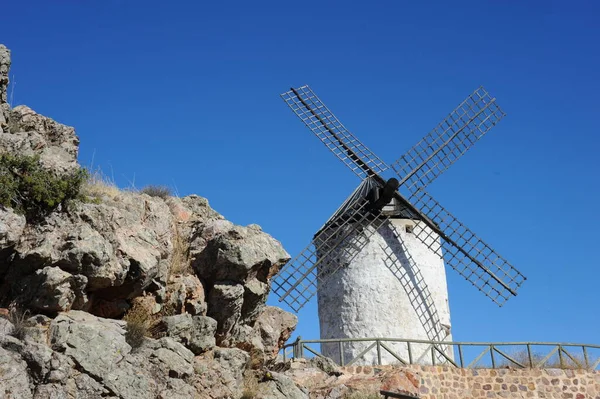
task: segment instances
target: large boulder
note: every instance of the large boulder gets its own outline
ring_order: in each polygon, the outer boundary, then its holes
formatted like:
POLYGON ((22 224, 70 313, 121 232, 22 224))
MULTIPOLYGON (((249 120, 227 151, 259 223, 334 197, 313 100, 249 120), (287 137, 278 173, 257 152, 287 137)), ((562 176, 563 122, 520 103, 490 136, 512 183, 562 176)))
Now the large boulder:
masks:
POLYGON ((27 226, 19 241, 11 247, 12 255, 8 270, 13 295, 18 302, 31 306, 34 310, 50 314, 70 309, 86 310, 101 316, 118 317, 128 308, 121 303, 140 295, 146 290, 157 290, 165 286, 172 252, 171 231, 172 220, 169 208, 163 200, 133 193, 123 192, 116 197, 99 204, 83 203, 76 206, 67 214, 54 213, 47 217, 44 224, 27 226))
POLYGON ((79 140, 73 128, 59 123, 37 113, 29 107, 21 105, 14 108, 8 112, 8 130, 0 135, 0 151, 30 155, 38 155, 43 166, 59 173, 71 172, 79 168, 77 159, 79 140))
POLYGON ((250 337, 245 342, 245 348, 253 355, 253 364, 255 367, 269 365, 275 361, 280 350, 288 339, 289 339, 297 324, 298 320, 296 316, 279 308, 275 307, 267 306, 259 316, 255 324, 250 337))

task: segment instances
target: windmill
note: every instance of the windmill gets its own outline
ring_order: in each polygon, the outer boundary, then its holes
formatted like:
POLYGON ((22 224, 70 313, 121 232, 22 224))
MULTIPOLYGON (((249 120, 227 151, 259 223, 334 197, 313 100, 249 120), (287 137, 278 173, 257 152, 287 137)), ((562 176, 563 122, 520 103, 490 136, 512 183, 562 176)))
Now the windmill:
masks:
MULTIPOLYGON (((280 96, 306 126, 348 167, 361 179, 361 183, 313 237, 312 242, 297 256, 285 265, 273 279, 272 288, 279 299, 298 312, 317 292, 321 338, 351 338, 384 337, 441 341, 451 339, 451 327, 444 264, 453 269, 499 306, 516 294, 525 278, 521 273, 437 202, 425 189, 506 115, 482 86, 474 91, 436 127, 391 166, 397 177, 386 179, 382 175, 391 169, 349 132, 307 85, 284 93, 280 96)), ((362 357, 364 363, 372 363, 374 355, 361 343, 348 343, 343 347, 326 344, 322 345, 322 353, 336 360, 362 357)), ((422 344, 420 362, 432 362, 431 356, 426 357, 427 348, 422 344)), ((405 345, 398 345, 391 349, 397 354, 408 354, 405 345)), ((398 361, 388 356, 387 361, 398 361)))

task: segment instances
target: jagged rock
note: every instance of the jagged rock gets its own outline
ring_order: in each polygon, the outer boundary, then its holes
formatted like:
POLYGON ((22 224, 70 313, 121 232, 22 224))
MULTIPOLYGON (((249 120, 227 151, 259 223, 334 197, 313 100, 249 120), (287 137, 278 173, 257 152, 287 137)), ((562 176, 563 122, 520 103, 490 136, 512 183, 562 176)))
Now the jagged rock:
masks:
POLYGON ((276 360, 278 353, 281 348, 289 338, 297 325, 298 320, 296 316, 281 309, 276 307, 266 306, 259 316, 251 332, 245 337, 241 341, 238 345, 242 348, 250 352, 252 356, 252 364, 253 368, 259 368, 271 363, 276 360))
POLYGON ((27 283, 29 289, 26 297, 34 299, 30 303, 30 308, 36 311, 48 313, 55 313, 70 310, 77 299, 80 303, 79 306, 87 301, 84 290, 88 279, 82 275, 72 275, 63 271, 58 267, 48 266, 40 270, 37 270, 27 283))
POLYGON ((213 351, 202 357, 196 357, 194 362, 195 376, 194 374, 193 384, 197 391, 201 394, 200 398, 212 399, 220 398, 224 399, 233 397, 238 398, 242 395, 243 379, 243 371, 249 359, 248 353, 239 349, 217 348, 213 351))
POLYGON ((30 383, 26 363, 18 354, 0 347, 0 386, 3 390, 2 394, 6 395, 7 397, 27 399, 33 397, 30 388, 30 383))
POLYGON ((9 83, 9 71, 11 63, 10 52, 5 46, 0 44, 0 134, 9 130, 7 121, 8 117, 8 113, 10 108, 8 102, 7 88, 9 83))
POLYGON ((280 373, 270 372, 270 379, 258 385, 258 391, 256 397, 259 397, 263 399, 309 399, 308 391, 300 389, 293 381, 292 379, 280 373))
POLYGON ((12 292, 20 294, 19 301, 25 304, 35 303, 38 309, 53 313, 71 308, 88 310, 96 315, 118 317, 128 308, 121 302, 138 296, 153 283, 157 286, 166 285, 166 277, 171 249, 171 215, 168 207, 162 200, 130 193, 124 193, 112 203, 92 204, 81 204, 68 215, 55 213, 49 216, 43 225, 27 225, 26 232, 13 250, 11 279, 6 278, 12 286, 12 292), (44 291, 24 290, 24 285, 31 287, 36 283, 45 284, 46 280, 35 277, 36 269, 42 269, 49 266, 61 269, 61 280, 51 280, 51 289, 62 283, 63 289, 54 291, 50 298, 54 298, 53 303, 46 303, 49 298, 44 291), (72 278, 63 273, 71 274, 72 278))
POLYGON ((308 367, 314 367, 330 375, 340 375, 339 366, 331 359, 326 357, 320 356, 315 356, 308 361, 308 367))
POLYGON ((214 285, 210 291, 208 298, 208 315, 216 320, 218 324, 217 329, 217 342, 220 346, 228 339, 231 332, 240 319, 243 302, 244 288, 241 284, 237 284, 228 282, 221 282, 214 285))
POLYGON ((0 205, 0 248, 12 247, 17 244, 24 230, 26 222, 24 216, 16 214, 12 209, 6 208, 0 205))
POLYGON ((213 284, 217 281, 230 281, 242 283, 253 277, 266 283, 270 277, 276 273, 282 265, 290 259, 289 254, 284 250, 279 242, 263 232, 256 224, 248 227, 237 226, 226 220, 213 220, 198 226, 192 237, 190 245, 190 254, 192 258, 192 265, 202 280, 213 284))
POLYGON ((204 316, 192 316, 188 314, 182 314, 178 315, 164 317, 162 321, 166 335, 185 345, 195 354, 200 354, 215 347, 215 334, 217 327, 217 321, 211 318, 204 316))
POLYGON ((39 155, 42 165, 59 173, 71 172, 79 168, 77 159, 79 140, 73 128, 56 122, 51 119, 41 115, 26 106, 17 106, 8 112, 8 131, 0 135, 0 150, 25 155, 39 155))
POLYGON ((98 318, 81 311, 72 311, 58 315, 52 322, 50 328, 50 341, 53 349, 70 357, 88 374, 96 378, 104 378, 117 364, 123 360, 124 356, 131 352, 131 348, 125 340, 124 333, 125 322, 113 320, 98 318))
POLYGON ((178 313, 186 312, 192 315, 206 315, 207 309, 207 304, 205 298, 204 288, 201 282, 195 275, 183 275, 171 276, 168 286, 169 296, 165 305, 178 313))
MULTIPOLYGON (((263 359, 272 360, 295 324, 295 319, 265 306, 271 278, 290 257, 279 242, 263 232, 258 225, 236 226, 211 208, 207 200, 196 195, 164 199, 140 193, 97 187, 88 193, 94 201, 77 201, 48 215, 42 220, 30 223, 10 209, 0 209, 0 307, 15 306, 42 313, 12 324, 6 309, 0 309, 0 385, 8 396, 23 398, 189 398, 241 398, 243 374, 249 363, 249 351, 260 351, 263 359), (161 332, 154 327, 164 327, 165 337, 157 339, 145 337, 137 343, 126 337, 127 322, 102 317, 121 318, 129 310, 131 315, 147 316, 153 335, 161 332)), ((12 108, 6 103, 10 52, 0 44, 0 151, 24 155, 39 155, 42 164, 60 174, 77 169, 78 139, 73 128, 60 124, 24 106, 12 108)), ((293 392, 283 377, 278 385, 293 392)))
POLYGON ((10 209, 0 206, 0 279, 5 275, 10 264, 11 259, 14 254, 14 247, 19 241, 25 228, 25 216, 16 214, 12 209, 10 209))

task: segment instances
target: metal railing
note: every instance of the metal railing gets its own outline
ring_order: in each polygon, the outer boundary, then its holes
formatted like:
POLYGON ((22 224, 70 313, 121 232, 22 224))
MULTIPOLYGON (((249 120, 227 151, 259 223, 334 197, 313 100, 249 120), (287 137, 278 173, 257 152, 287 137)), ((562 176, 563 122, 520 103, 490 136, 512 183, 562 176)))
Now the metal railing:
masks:
POLYGON ((380 338, 303 340, 299 337, 293 342, 282 347, 282 357, 285 362, 290 358, 302 358, 314 356, 325 356, 312 346, 316 344, 337 345, 339 356, 337 363, 341 366, 349 366, 364 360, 366 355, 370 353, 373 365, 382 365, 384 355, 388 354, 395 359, 393 363, 402 365, 417 364, 442 365, 460 368, 550 368, 577 369, 600 370, 600 345, 542 342, 461 342, 417 340, 390 338, 380 338), (344 345, 364 343, 362 351, 350 359, 344 359, 344 345), (391 347, 400 345, 407 356, 403 357, 391 347), (420 356, 416 356, 414 347, 419 347, 420 356), (423 349, 429 356, 423 356, 423 349))

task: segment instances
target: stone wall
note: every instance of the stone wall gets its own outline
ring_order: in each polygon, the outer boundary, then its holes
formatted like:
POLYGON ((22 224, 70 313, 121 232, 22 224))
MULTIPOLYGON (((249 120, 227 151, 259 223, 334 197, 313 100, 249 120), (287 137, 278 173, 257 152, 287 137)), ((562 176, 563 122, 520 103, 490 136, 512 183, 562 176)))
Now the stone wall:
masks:
MULTIPOLYGON (((414 383, 418 383, 417 389, 422 399, 505 398, 600 399, 600 372, 584 370, 538 369, 462 369, 440 366, 422 366, 414 365, 402 368, 404 371, 415 375, 414 383)), ((387 366, 377 367, 355 366, 341 368, 345 373, 356 374, 378 374, 387 366)))

